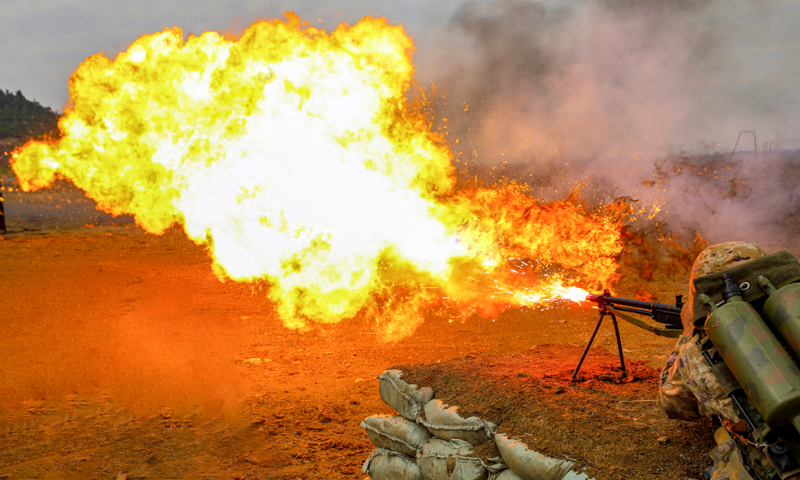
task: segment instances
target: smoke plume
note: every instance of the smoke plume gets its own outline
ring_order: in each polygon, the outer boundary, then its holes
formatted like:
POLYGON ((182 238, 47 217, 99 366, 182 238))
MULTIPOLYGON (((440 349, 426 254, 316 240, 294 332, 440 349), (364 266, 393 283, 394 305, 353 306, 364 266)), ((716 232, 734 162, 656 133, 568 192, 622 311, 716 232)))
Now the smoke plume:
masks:
POLYGON ((470 1, 459 6, 447 30, 439 35, 437 54, 424 57, 420 70, 431 70, 440 95, 438 122, 454 149, 456 159, 474 172, 505 176, 529 182, 539 198, 563 197, 566 185, 588 182, 587 195, 598 197, 630 196, 648 207, 661 206, 656 220, 669 223, 675 232, 697 230, 713 243, 747 238, 779 248, 794 235, 787 225, 787 211, 794 210, 792 147, 797 149, 800 126, 800 88, 796 82, 800 34, 795 28, 800 12, 786 0, 755 3, 743 0, 592 0, 577 2, 498 0, 489 2, 470 1), (730 155, 736 144, 738 155, 730 155))

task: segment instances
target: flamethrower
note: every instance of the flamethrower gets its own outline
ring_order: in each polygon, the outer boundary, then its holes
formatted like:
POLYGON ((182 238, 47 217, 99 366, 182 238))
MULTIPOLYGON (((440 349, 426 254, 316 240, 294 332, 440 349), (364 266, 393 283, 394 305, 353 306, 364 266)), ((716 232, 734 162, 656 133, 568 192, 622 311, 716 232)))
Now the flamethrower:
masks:
MULTIPOLYGON (((718 416, 721 423, 736 441, 765 455, 779 479, 800 479, 800 263, 787 249, 718 272, 693 279, 695 295, 691 299, 692 322, 699 339, 696 343, 721 388, 739 410, 742 421, 740 425, 718 416)), ((677 337, 683 332, 680 316, 683 305, 681 296, 677 296, 675 306, 614 297, 607 290, 601 295, 588 294, 585 300, 597 303, 600 313, 596 327, 572 377, 574 381, 604 317, 609 314, 614 325, 623 373, 627 377, 615 315, 658 335, 677 337), (629 316, 622 312, 647 315, 666 326, 657 327, 629 316)))
MULTIPOLYGON (((733 401, 750 428, 751 440, 741 438, 746 444, 763 450, 780 477, 784 479, 800 477, 800 394, 800 371, 795 360, 800 352, 800 342, 797 335, 800 330, 800 307, 796 301, 800 292, 800 283, 790 283, 779 289, 774 286, 768 277, 761 275, 756 279, 766 298, 759 312, 753 304, 744 300, 744 290, 733 278, 732 273, 725 273, 721 275, 723 284, 722 300, 719 304, 706 294, 699 295, 699 300, 708 311, 704 326, 706 336, 700 344, 701 350, 726 393, 733 401), (756 410, 750 415, 742 403, 749 403, 756 410)), ((749 288, 750 282, 742 282, 749 288)))
POLYGON ((680 316, 683 304, 681 295, 677 295, 675 305, 664 304, 612 296, 607 288, 602 295, 588 294, 585 300, 597 303, 599 311, 599 317, 594 330, 575 370, 570 380, 575 381, 582 364, 593 342, 605 316, 610 316, 615 332, 621 365, 623 373, 623 378, 627 376, 620 336, 616 318, 617 315, 636 326, 649 331, 657 335, 675 338, 679 337, 683 330, 680 316), (649 316, 657 322, 666 325, 663 327, 655 326, 626 314, 628 313, 649 316))

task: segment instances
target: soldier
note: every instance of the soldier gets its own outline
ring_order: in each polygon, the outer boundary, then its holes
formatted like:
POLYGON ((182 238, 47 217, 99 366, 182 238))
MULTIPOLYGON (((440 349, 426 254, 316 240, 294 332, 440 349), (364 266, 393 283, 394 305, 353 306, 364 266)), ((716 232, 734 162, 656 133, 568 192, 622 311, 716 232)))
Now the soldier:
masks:
MULTIPOLYGON (((693 280, 698 277, 718 272, 767 255, 765 250, 752 242, 728 242, 706 248, 695 260, 690 275, 690 300, 681 310, 681 318, 684 330, 675 348, 668 358, 661 375, 658 405, 670 419, 693 420, 712 415, 719 415, 735 424, 741 420, 737 408, 723 390, 697 345, 700 336, 693 325, 693 300, 695 293, 693 280)), ((758 460, 753 458, 752 452, 746 452, 744 459, 731 435, 723 427, 714 432, 718 446, 710 453, 714 463, 705 474, 705 478, 713 480, 749 480, 753 478, 744 467, 745 462, 749 464, 757 476, 767 473, 758 460)))

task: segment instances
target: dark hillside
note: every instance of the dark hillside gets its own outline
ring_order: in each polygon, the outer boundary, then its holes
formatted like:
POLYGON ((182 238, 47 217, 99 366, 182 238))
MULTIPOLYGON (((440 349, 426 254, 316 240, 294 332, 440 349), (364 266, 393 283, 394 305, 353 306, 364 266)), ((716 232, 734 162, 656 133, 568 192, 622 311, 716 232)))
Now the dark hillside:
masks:
POLYGON ((50 108, 42 106, 37 102, 26 99, 21 91, 13 92, 0 90, 0 138, 6 138, 11 137, 19 139, 27 139, 41 136, 48 133, 56 133, 58 117, 50 108))
POLYGON ((20 90, 15 93, 0 89, 0 168, 7 167, 10 154, 14 149, 31 139, 49 136, 54 138, 58 136, 57 122, 59 117, 52 109, 42 106, 37 102, 26 99, 20 90))

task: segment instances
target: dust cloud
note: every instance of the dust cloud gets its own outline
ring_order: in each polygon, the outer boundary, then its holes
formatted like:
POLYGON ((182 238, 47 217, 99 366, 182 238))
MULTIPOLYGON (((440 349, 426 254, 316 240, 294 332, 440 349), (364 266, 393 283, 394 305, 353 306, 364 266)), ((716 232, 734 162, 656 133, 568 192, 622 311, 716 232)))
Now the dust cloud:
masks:
POLYGON ((434 53, 425 53, 419 68, 438 86, 437 123, 453 148, 456 159, 471 174, 512 178, 530 183, 534 195, 547 199, 562 197, 574 183, 588 183, 586 194, 599 200, 625 196, 662 208, 656 220, 683 234, 697 230, 712 243, 735 239, 749 239, 779 248, 794 237, 794 221, 786 221, 798 195, 794 191, 800 118, 800 87, 795 80, 800 72, 796 59, 800 49, 800 32, 795 29, 800 12, 789 0, 763 2, 707 0, 591 0, 576 2, 500 0, 489 2, 468 1, 459 7, 446 30, 439 33, 434 53))

